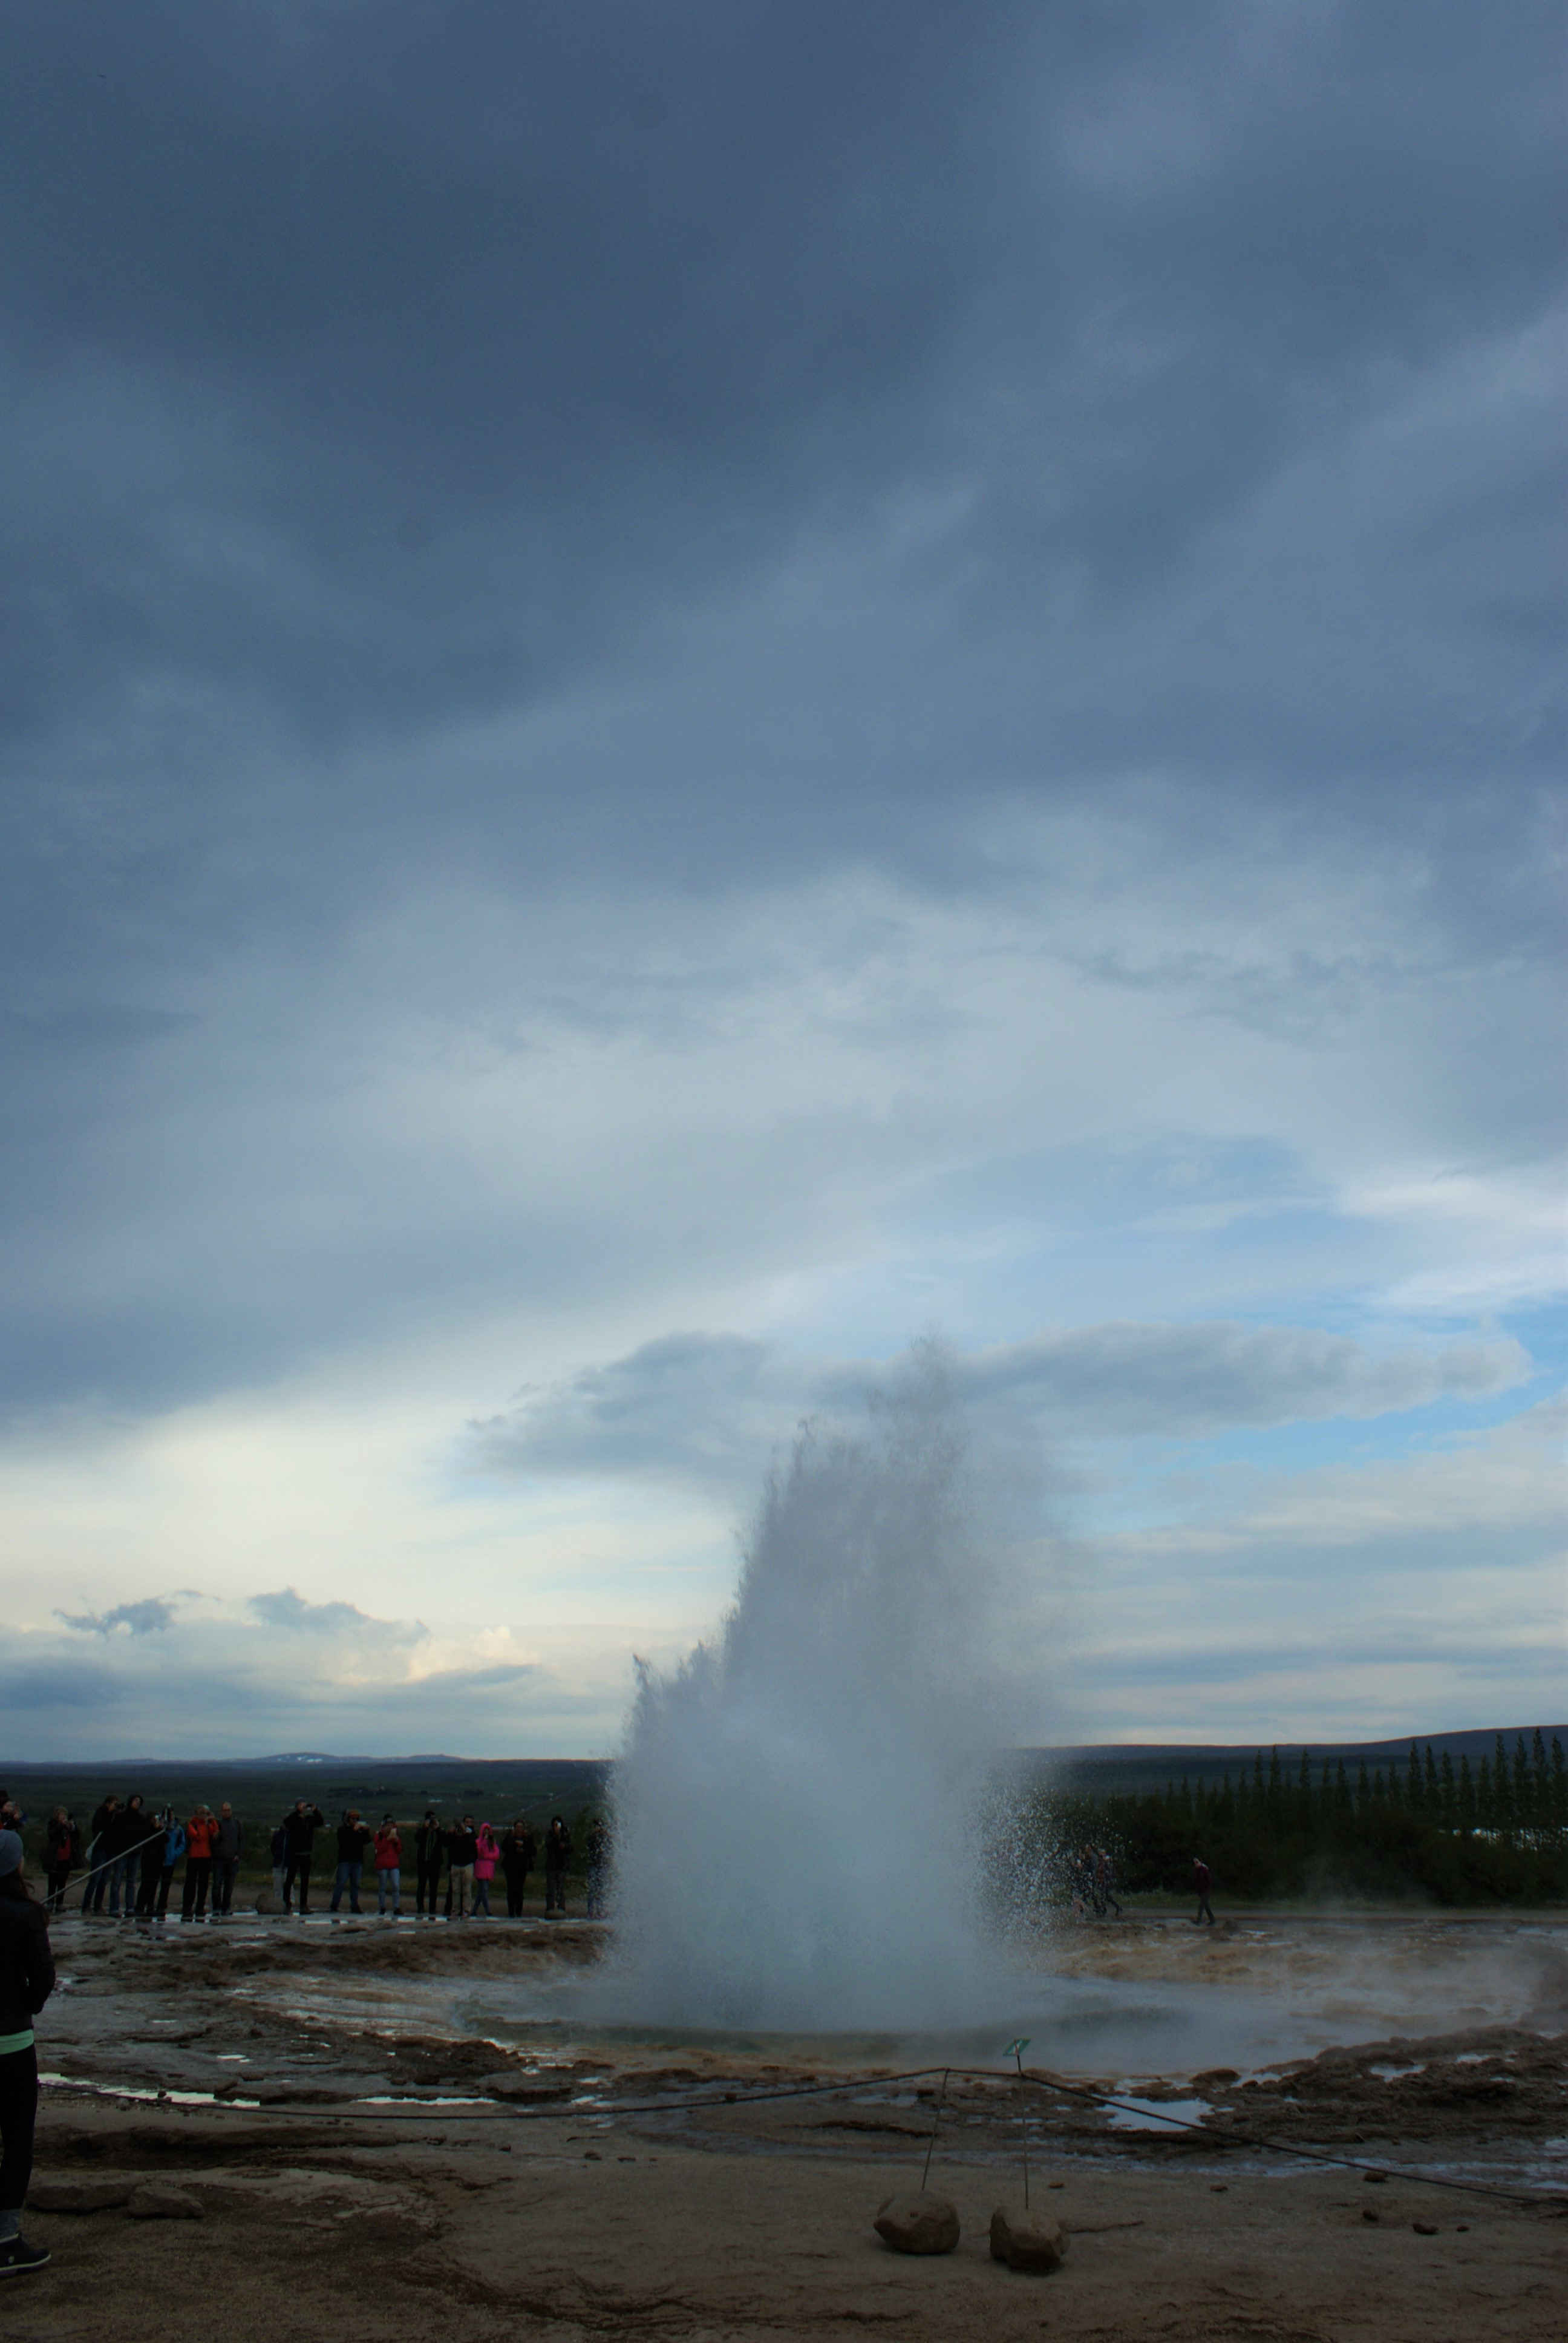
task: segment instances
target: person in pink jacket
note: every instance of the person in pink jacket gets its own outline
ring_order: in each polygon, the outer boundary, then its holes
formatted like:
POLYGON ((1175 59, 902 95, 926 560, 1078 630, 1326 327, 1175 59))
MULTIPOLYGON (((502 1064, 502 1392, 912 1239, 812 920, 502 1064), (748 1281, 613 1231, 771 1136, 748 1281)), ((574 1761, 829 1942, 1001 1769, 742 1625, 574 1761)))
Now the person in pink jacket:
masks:
POLYGON ((477 1835, 477 1851, 474 1865, 474 1916, 491 1916, 489 1898, 490 1883, 494 1876, 499 1857, 499 1842, 491 1825, 487 1822, 479 1825, 477 1835))
POLYGON ((401 1836, 393 1816, 387 1815, 376 1834, 374 1843, 374 1861, 377 1877, 378 1915, 385 1916, 390 1896, 394 1917, 400 1916, 400 1875, 401 1836))

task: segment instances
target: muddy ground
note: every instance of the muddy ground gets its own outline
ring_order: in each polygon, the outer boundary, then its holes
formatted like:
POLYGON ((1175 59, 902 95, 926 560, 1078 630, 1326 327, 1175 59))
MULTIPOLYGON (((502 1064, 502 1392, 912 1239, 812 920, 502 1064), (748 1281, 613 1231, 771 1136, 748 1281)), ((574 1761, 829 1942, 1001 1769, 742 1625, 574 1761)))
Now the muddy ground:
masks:
POLYGON ((1254 1990, 1260 1976, 1329 2009, 1451 2018, 1419 2034, 1372 2032, 1267 2067, 1141 2076, 1033 2066, 1027 2086, 1003 2073, 894 2077, 890 2060, 849 2065, 825 2036, 809 2052, 576 2037, 559 2023, 487 2041, 457 2019, 599 1957, 605 1932, 586 1925, 343 1928, 256 1921, 159 1930, 66 1919, 55 1932, 65 1985, 39 2029, 46 2087, 29 2233, 56 2256, 49 2269, 5 2289, 9 2338, 184 2336, 384 2338, 453 2320, 473 2337, 820 2338, 875 2331, 944 2343, 1040 2336, 1282 2343, 1559 2338, 1568 2286, 1568 2004, 1560 1931, 1408 1930, 1379 1938, 1262 1919, 1197 1939, 1168 1922, 1083 1932, 1049 1955, 1068 1975, 1254 1990), (1049 2278, 1016 2276, 988 2258, 990 2210, 1020 2196, 1027 2111, 1030 2193, 1074 2233, 1065 2266, 1049 2278), (931 2182, 958 2204, 964 2235, 955 2255, 920 2259, 890 2253, 869 2226, 883 2197, 918 2185, 930 2152, 931 2182), (1388 2169, 1387 2179, 1285 2154, 1293 2145, 1388 2169), (166 2216, 142 2217, 149 2183, 178 2191, 166 2216), (1078 2095, 1089 2087, 1124 2100, 1119 2110, 1078 2095), (93 2212, 47 2208, 96 2197, 93 2212))

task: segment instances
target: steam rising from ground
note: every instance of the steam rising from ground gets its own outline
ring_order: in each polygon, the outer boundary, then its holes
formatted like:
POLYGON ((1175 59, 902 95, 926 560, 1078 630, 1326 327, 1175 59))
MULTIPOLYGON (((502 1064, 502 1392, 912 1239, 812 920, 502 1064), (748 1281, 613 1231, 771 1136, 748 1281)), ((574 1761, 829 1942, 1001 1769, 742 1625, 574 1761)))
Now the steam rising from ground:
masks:
POLYGON ((672 1676, 644 1668, 616 1782, 617 2004, 643 2023, 791 2029, 950 2026, 972 2016, 991 1969, 980 1914, 980 1799, 984 1772, 1011 1723, 999 1659, 1010 1541, 980 1533, 996 1513, 979 1481, 937 1353, 924 1350, 898 1390, 872 1402, 869 1434, 859 1440, 802 1433, 787 1467, 769 1480, 745 1554, 735 1604, 716 1644, 700 1645, 672 1676))

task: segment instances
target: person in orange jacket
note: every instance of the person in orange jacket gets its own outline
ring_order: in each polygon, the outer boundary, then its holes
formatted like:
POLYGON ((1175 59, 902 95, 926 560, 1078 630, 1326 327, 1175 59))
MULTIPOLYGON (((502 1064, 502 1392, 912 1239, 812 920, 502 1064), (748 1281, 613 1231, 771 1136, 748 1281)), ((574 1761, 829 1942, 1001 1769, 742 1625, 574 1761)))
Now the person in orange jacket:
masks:
POLYGON ((206 1917, 208 1889, 212 1875, 214 1849, 217 1833, 217 1821, 207 1805, 199 1805, 186 1825, 186 1859, 181 1916, 182 1922, 206 1917))

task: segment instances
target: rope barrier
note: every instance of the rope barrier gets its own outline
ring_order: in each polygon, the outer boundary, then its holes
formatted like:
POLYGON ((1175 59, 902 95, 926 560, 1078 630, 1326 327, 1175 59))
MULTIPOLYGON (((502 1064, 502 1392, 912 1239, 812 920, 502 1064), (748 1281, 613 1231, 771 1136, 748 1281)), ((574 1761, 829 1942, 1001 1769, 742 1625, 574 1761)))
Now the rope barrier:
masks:
MULTIPOLYGON (((934 2066, 821 2084, 775 2086, 751 2090, 617 2103, 601 2110, 608 2117, 698 2113, 865 2088, 869 2079, 881 2087, 942 2077, 926 2161, 927 2173, 950 2076, 1024 2084, 1200 2134, 1206 2143, 1218 2149, 1259 2148, 1349 2170, 1521 2204, 1568 2207, 1561 2193, 1547 2189, 1512 2188, 1352 2158, 1250 2132, 1214 2133, 1200 2123, 1021 2068, 1016 2077, 1002 2069, 964 2066, 934 2066)), ((419 2102, 400 2108, 245 2105, 214 2099, 211 2112, 306 2121, 438 2123, 578 2121, 601 2111, 599 2107, 547 2106, 453 2109, 419 2102)), ((82 2088, 113 2097, 114 2087, 65 2083, 46 2086, 53 2090, 82 2088)))

